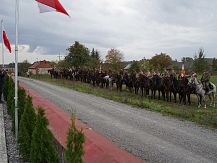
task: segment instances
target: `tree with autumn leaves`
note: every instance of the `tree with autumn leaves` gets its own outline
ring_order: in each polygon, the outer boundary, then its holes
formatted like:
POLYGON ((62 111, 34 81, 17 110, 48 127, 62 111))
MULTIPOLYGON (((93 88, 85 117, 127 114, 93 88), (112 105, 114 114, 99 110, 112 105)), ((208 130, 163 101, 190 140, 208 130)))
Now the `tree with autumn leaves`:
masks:
POLYGON ((109 66, 111 70, 116 71, 114 72, 118 72, 121 68, 121 62, 123 59, 123 54, 117 49, 111 49, 107 52, 106 59, 105 63, 107 63, 111 66, 109 66))
POLYGON ((156 54, 155 56, 150 59, 150 64, 153 65, 154 68, 159 70, 163 70, 166 66, 167 67, 172 64, 172 58, 168 55, 165 53, 159 53, 161 54, 156 54))

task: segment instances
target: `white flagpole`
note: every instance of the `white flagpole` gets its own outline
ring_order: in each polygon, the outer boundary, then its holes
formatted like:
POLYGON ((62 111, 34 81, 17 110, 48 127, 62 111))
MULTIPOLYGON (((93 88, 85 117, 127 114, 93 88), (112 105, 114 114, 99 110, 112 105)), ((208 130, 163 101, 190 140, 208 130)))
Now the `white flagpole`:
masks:
POLYGON ((3 18, 1 21, 1 29, 2 43, 2 68, 4 68, 4 45, 3 40, 4 42, 3 37, 3 18))
POLYGON ((15 13, 15 31, 16 35, 15 42, 15 98, 14 96, 15 102, 15 129, 16 139, 18 139, 18 68, 17 64, 18 60, 18 29, 19 13, 19 0, 16 0, 15 13))

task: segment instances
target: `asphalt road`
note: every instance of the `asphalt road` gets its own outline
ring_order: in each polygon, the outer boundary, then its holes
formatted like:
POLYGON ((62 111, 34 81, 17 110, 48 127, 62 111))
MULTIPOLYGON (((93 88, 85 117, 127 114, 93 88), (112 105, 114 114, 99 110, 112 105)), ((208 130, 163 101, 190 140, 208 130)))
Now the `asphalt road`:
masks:
POLYGON ((197 162, 197 163, 202 162, 206 163, 213 162, 217 163, 217 130, 212 130, 200 127, 190 122, 184 122, 170 117, 164 116, 158 113, 151 112, 144 109, 140 109, 123 104, 115 102, 91 95, 78 92, 73 90, 52 85, 44 82, 23 78, 19 80, 24 83, 29 87, 33 89, 66 111, 71 113, 72 112, 76 114, 77 118, 86 123, 94 130, 111 140, 120 147, 135 155, 146 162, 188 163, 197 162))

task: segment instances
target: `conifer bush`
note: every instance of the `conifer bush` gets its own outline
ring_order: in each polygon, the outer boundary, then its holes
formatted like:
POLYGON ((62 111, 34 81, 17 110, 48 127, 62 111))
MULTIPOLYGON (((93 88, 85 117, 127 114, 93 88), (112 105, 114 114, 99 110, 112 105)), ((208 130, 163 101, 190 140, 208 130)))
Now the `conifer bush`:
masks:
POLYGON ((58 163, 58 160, 54 145, 52 133, 47 129, 48 124, 48 120, 45 118, 44 114, 45 114, 43 109, 42 108, 38 108, 35 127, 33 131, 32 138, 31 146, 30 159, 30 163, 58 163))
POLYGON ((4 78, 3 92, 4 100, 7 101, 7 99, 9 88, 8 89, 9 81, 9 76, 6 74, 4 78))
POLYGON ((24 111, 24 109, 26 101, 26 94, 24 89, 22 88, 18 88, 18 125, 20 123, 21 117, 24 111))
POLYGON ((8 88, 7 101, 7 107, 8 113, 10 116, 12 120, 12 131, 15 132, 15 103, 14 98, 15 92, 14 83, 12 78, 9 78, 8 84, 8 88))
POLYGON ((8 112, 12 119, 14 116, 14 94, 15 90, 14 87, 14 83, 12 79, 10 78, 9 77, 8 85, 8 89, 7 100, 7 104, 8 112))
POLYGON ((27 96, 25 105, 23 114, 22 114, 19 127, 19 133, 18 140, 19 144, 20 154, 24 159, 24 160, 29 161, 30 156, 31 146, 32 135, 35 124, 36 119, 36 115, 32 104, 32 98, 29 96, 27 96))
POLYGON ((71 120, 71 125, 68 130, 67 137, 67 147, 65 153, 65 158, 67 162, 68 163, 83 163, 82 157, 84 154, 83 144, 85 140, 84 139, 84 135, 81 129, 79 132, 76 128, 75 123, 75 117, 73 114, 71 120))

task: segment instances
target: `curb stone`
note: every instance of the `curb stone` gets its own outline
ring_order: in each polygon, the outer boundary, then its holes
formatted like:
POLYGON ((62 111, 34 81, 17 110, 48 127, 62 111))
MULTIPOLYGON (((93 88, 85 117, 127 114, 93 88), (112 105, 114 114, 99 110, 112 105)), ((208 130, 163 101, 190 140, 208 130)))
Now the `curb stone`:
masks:
POLYGON ((8 163, 7 153, 6 142, 5 132, 4 121, 3 109, 3 105, 1 102, 0 107, 0 163, 8 163))

